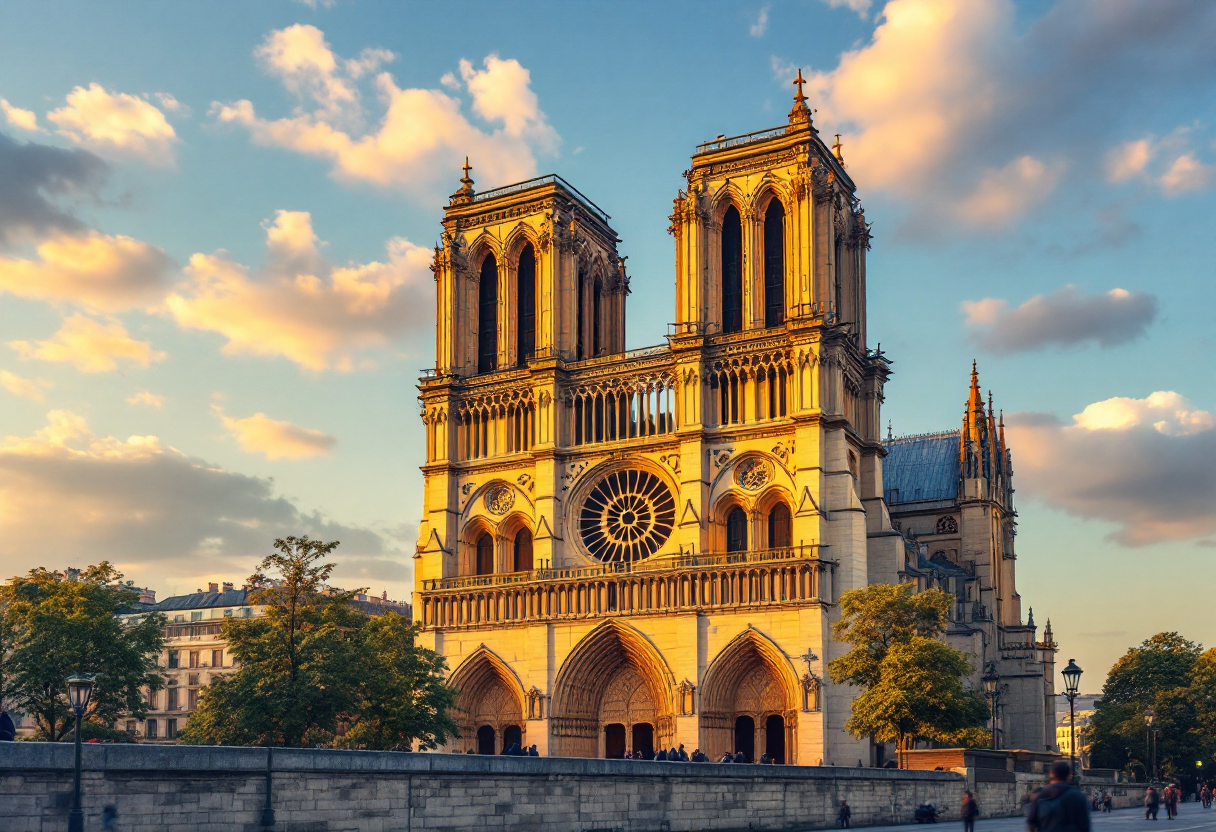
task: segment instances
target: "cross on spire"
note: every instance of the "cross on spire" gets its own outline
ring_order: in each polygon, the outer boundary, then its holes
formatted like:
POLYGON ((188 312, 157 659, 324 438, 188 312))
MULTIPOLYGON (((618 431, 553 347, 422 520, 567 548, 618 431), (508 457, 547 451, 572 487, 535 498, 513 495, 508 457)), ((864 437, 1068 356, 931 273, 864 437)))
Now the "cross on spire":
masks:
POLYGON ((835 156, 839 162, 843 165, 841 134, 837 133, 835 135, 836 142, 832 147, 835 156))
POLYGON ((464 174, 460 180, 461 184, 461 188, 453 195, 453 199, 458 200, 460 204, 471 202, 475 194, 473 186, 473 181, 470 176, 470 172, 472 168, 469 162, 468 156, 466 156, 462 169, 464 174))
POLYGON ((796 104, 803 104, 807 99, 803 92, 803 86, 806 82, 804 78, 802 77, 801 68, 798 68, 796 77, 791 83, 797 87, 797 92, 794 98, 796 104))
POLYGON ((803 86, 806 82, 799 67, 796 78, 791 82, 798 89, 794 98, 794 104, 789 114, 789 121, 792 126, 810 122, 811 115, 806 103, 807 98, 803 90, 803 86))

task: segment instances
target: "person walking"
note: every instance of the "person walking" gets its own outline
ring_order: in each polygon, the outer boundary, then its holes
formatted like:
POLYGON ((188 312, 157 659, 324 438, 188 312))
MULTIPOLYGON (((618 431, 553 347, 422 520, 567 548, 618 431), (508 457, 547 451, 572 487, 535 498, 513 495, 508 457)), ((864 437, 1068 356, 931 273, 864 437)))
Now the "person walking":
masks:
POLYGON ((1172 820, 1176 818, 1178 810, 1178 806, 1181 794, 1181 791, 1178 786, 1172 784, 1165 790, 1164 799, 1166 805, 1167 815, 1167 819, 1172 820))
POLYGON ((978 804, 972 792, 966 791, 963 797, 961 807, 961 815, 964 826, 964 832, 974 832, 975 825, 975 821, 979 813, 978 804))
POLYGON ((842 800, 839 810, 838 817, 838 823, 840 828, 850 828, 851 809, 848 805, 846 800, 842 800))
POLYGON ((1089 802, 1084 792, 1070 785, 1072 770, 1069 762, 1061 760, 1052 764, 1049 775, 1050 783, 1036 794, 1027 811, 1027 824, 1030 832, 1091 832, 1089 802))
POLYGON ((1105 813, 1110 813, 1113 808, 1113 801, 1112 796, 1108 793, 1104 793, 1102 801, 1102 811, 1105 813))
POLYGON ((1156 822, 1159 809, 1160 801, 1160 797, 1156 789, 1150 784, 1145 793, 1144 803, 1146 811, 1145 816, 1145 820, 1152 819, 1156 822))

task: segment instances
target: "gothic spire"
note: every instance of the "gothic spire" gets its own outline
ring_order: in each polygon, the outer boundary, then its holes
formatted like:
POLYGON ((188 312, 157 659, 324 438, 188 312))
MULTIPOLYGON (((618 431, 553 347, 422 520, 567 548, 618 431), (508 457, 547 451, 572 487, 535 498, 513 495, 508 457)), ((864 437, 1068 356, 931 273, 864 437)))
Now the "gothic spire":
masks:
POLYGON ((806 103, 807 99, 803 91, 803 86, 806 82, 802 75, 801 70, 799 67, 796 78, 791 83, 798 88, 794 99, 794 104, 789 114, 789 124, 793 125, 805 123, 809 125, 811 120, 811 113, 806 103))

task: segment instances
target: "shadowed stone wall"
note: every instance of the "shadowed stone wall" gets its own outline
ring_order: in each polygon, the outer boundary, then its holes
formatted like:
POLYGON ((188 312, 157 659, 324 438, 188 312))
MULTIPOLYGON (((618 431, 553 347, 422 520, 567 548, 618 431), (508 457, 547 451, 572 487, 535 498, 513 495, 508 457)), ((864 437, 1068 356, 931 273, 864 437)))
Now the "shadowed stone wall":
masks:
MULTIPOLYGON (((682 830, 792 830, 834 827, 839 800, 848 799, 855 825, 911 821, 914 807, 929 800, 955 819, 966 779, 957 773, 846 768, 675 763, 561 758, 518 758, 465 755, 240 748, 85 745, 83 787, 87 829, 99 829, 103 806, 116 805, 123 832, 162 830, 259 830, 266 799, 268 757, 276 830, 384 832, 391 830, 525 829, 529 832, 678 832, 682 830)), ((42 832, 64 828, 71 799, 73 750, 69 744, 0 743, 0 814, 5 832, 42 832)), ((984 815, 1017 813, 1018 806, 1003 807, 990 791, 984 815)))

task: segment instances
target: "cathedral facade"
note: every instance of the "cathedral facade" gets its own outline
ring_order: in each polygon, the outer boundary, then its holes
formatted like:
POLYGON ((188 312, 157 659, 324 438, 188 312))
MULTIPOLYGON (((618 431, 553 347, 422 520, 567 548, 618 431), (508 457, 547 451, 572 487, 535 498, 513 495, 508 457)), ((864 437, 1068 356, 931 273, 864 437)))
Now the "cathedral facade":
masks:
POLYGON ((843 651, 829 636, 841 592, 874 583, 921 579, 908 568, 908 540, 892 524, 884 494, 880 408, 890 363, 866 342, 866 257, 870 235, 854 185, 839 156, 820 139, 800 87, 786 125, 698 146, 670 218, 676 253, 676 311, 663 346, 625 351, 625 300, 630 283, 610 217, 560 177, 550 176, 478 193, 467 170, 447 208, 433 266, 437 291, 436 366, 419 383, 426 442, 424 507, 415 562, 415 615, 425 644, 447 657, 462 735, 447 750, 497 753, 517 742, 549 755, 611 757, 680 745, 717 757, 727 750, 802 765, 880 763, 881 751, 844 731, 854 691, 825 679, 825 664, 843 651))

